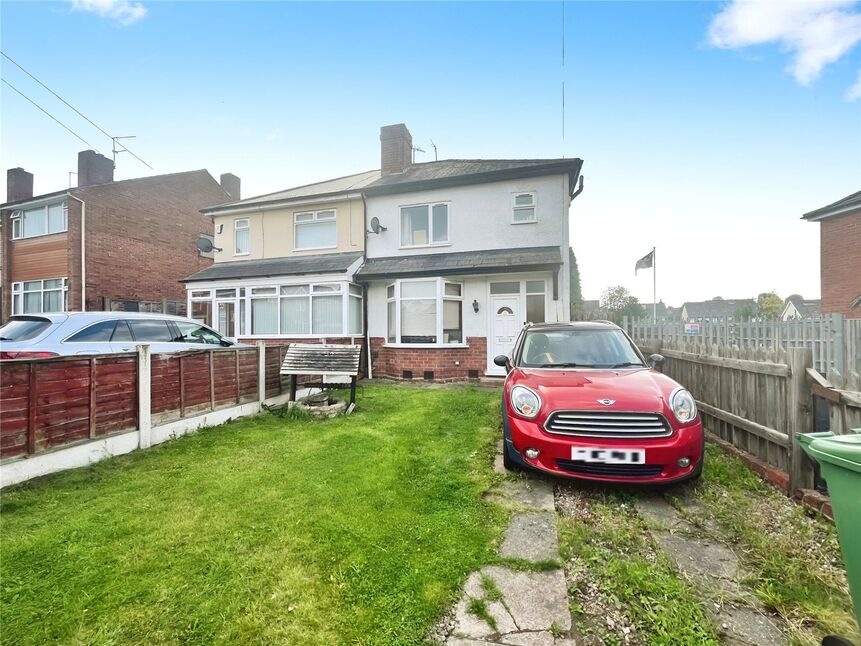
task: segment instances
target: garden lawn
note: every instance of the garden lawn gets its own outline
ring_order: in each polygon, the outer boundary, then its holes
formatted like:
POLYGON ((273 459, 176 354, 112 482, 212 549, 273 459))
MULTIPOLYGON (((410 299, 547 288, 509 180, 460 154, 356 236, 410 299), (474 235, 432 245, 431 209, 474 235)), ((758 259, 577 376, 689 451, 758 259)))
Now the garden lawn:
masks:
POLYGON ((492 559, 506 521, 505 511, 481 498, 493 478, 491 464, 498 428, 498 394, 470 388, 427 388, 367 385, 353 416, 321 421, 264 415, 207 429, 154 448, 107 460, 91 467, 50 476, 3 492, 0 520, 0 640, 10 644, 76 643, 403 644, 422 643, 430 627, 445 612, 466 576, 492 559))

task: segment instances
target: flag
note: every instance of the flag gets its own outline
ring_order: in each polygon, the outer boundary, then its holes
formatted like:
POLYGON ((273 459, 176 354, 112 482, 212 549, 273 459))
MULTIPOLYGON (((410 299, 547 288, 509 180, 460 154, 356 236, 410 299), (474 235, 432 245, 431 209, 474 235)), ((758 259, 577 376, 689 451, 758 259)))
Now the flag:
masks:
POLYGON ((637 261, 635 267, 635 276, 640 268, 641 269, 652 268, 654 265, 654 255, 655 251, 653 249, 651 252, 642 258, 637 261))

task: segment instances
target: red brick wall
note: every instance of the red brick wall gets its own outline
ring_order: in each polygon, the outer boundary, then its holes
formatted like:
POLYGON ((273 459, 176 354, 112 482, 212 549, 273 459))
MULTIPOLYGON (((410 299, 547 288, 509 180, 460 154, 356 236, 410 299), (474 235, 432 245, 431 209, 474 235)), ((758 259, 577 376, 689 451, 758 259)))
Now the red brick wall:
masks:
POLYGON ((385 339, 381 337, 371 337, 371 344, 373 376, 403 379, 403 370, 412 370, 414 380, 424 380, 424 371, 433 371, 435 381, 468 379, 470 370, 476 370, 479 376, 484 376, 487 364, 487 346, 485 337, 469 337, 467 340, 468 348, 405 348, 385 347, 385 339))
POLYGON ((850 310, 850 305, 861 293, 861 210, 848 214, 824 219, 820 222, 821 246, 820 256, 822 312, 826 314, 841 313, 848 317, 861 318, 861 308, 850 310))
POLYGON ((96 309, 101 307, 102 299, 158 301, 162 299, 186 301, 186 290, 180 280, 212 264, 212 260, 200 256, 194 245, 200 233, 213 233, 212 220, 200 213, 200 209, 229 199, 216 181, 205 171, 195 171, 84 188, 79 192, 86 202, 87 306, 96 309))

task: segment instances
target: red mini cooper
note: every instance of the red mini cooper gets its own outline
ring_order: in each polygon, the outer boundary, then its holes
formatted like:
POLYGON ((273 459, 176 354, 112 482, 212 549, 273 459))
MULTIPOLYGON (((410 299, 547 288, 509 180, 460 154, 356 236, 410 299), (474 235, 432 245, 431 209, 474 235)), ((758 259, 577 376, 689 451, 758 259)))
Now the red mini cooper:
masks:
POLYGON ((703 464, 704 433, 693 396, 676 382, 658 371, 664 358, 653 354, 648 362, 622 328, 608 322, 577 322, 556 324, 526 325, 519 335, 510 356, 500 355, 493 360, 508 371, 503 390, 504 463, 507 468, 527 467, 555 474, 601 481, 663 483, 700 477, 703 464))

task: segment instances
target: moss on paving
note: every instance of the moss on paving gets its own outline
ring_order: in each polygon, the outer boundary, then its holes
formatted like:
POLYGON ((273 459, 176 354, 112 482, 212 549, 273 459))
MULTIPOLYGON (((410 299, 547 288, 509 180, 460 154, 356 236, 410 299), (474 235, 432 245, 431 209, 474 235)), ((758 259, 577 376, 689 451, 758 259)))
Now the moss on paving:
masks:
POLYGON ((417 644, 453 601, 465 576, 493 559, 507 513, 481 497, 494 478, 490 467, 498 427, 498 395, 469 388, 426 389, 367 386, 355 415, 321 422, 267 415, 241 420, 86 468, 47 477, 3 492, 0 555, 0 637, 5 644, 64 643, 417 644))
MULTIPOLYGON (((589 488, 581 490, 583 508, 575 516, 563 515, 559 516, 560 550, 564 560, 578 563, 588 570, 590 579, 596 583, 605 602, 621 610, 635 625, 638 633, 649 645, 716 645, 720 643, 702 604, 693 588, 680 579, 668 557, 655 547, 644 522, 633 510, 629 495, 618 489, 589 488)), ((584 633, 596 629, 577 618, 584 611, 577 601, 575 592, 571 605, 577 624, 584 633)), ((623 642, 620 636, 608 632, 601 637, 607 643, 623 642)))
POLYGON ((688 493, 703 506, 717 525, 717 532, 710 532, 700 523, 701 530, 735 547, 746 569, 753 573, 748 583, 763 603, 783 616, 789 625, 796 643, 817 645, 825 634, 844 635, 861 644, 861 638, 853 614, 835 527, 820 517, 810 514, 767 484, 738 459, 714 445, 707 445, 706 466, 702 482, 688 493))

